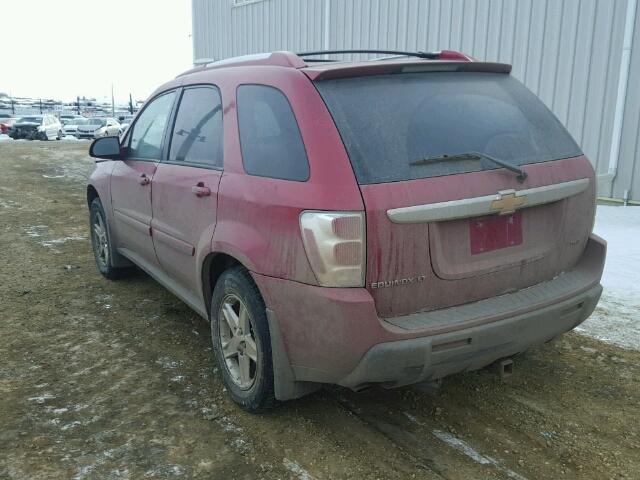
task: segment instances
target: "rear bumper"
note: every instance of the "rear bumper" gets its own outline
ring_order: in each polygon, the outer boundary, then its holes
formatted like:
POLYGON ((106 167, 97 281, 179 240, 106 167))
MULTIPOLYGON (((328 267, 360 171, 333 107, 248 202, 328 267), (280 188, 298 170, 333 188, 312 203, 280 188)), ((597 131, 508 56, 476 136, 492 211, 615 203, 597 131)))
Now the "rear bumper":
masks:
POLYGON ((479 369, 499 359, 517 354, 534 345, 542 344, 563 333, 572 329, 586 319, 593 311, 601 295, 602 287, 598 284, 587 291, 562 302, 498 321, 449 333, 379 344, 371 348, 357 365, 339 384, 356 390, 374 383, 382 384, 388 388, 438 379, 459 372, 479 369))
POLYGON ((270 323, 276 324, 281 347, 279 358, 284 358, 295 382, 335 383, 357 390, 375 382, 391 387, 435 379, 458 372, 480 368, 500 358, 521 352, 533 345, 539 344, 575 327, 589 316, 597 304, 602 289, 599 283, 604 265, 606 242, 592 234, 581 260, 574 268, 549 281, 509 294, 451 308, 395 318, 379 319, 373 299, 366 289, 344 289, 319 287, 253 274, 271 314, 270 323))

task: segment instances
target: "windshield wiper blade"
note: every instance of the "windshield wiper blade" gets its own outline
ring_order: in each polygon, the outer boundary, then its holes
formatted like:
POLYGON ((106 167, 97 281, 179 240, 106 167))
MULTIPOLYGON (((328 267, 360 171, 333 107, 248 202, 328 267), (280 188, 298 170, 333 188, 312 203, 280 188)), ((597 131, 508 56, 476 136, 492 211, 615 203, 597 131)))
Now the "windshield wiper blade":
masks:
POLYGON ((503 167, 517 174, 517 179, 521 184, 527 178, 528 174, 522 169, 511 163, 486 154, 474 151, 460 154, 445 155, 430 157, 426 157, 413 161, 409 165, 411 166, 424 165, 428 164, 448 161, 467 160, 479 160, 484 159, 503 167))

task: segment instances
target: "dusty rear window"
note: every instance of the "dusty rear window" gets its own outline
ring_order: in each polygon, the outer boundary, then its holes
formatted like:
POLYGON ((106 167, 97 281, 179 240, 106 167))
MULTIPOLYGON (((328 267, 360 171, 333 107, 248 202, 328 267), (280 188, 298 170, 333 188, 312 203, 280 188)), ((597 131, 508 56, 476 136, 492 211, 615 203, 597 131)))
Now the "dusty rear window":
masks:
POLYGON ((521 165, 577 156, 581 150, 563 126, 538 98, 511 76, 503 74, 459 72, 399 74, 318 81, 316 86, 328 107, 340 133, 359 183, 369 184, 425 178, 500 168, 486 159, 462 159, 410 164, 428 157, 439 157, 476 152, 521 165))

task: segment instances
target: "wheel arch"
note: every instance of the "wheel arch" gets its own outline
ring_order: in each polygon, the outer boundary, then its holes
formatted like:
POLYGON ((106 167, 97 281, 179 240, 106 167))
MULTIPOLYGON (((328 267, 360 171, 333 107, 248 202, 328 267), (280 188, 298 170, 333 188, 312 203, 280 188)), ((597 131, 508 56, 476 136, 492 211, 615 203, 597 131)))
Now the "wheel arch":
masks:
POLYGON ((99 195, 96 188, 92 185, 90 183, 87 187, 86 196, 87 194, 87 204, 90 208, 92 202, 95 198, 99 198, 99 195))
POLYGON ((208 316, 210 316, 211 302, 213 290, 219 278, 223 272, 234 266, 239 265, 248 268, 235 257, 227 253, 221 252, 212 252, 205 257, 201 271, 202 291, 206 309, 208 316))

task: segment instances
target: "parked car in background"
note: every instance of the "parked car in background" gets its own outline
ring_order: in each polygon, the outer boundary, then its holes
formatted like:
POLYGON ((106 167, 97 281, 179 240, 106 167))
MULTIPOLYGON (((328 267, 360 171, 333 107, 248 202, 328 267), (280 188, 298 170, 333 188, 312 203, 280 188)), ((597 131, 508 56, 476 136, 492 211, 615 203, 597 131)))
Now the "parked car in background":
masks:
POLYGON ((120 124, 113 118, 91 118, 87 119, 86 123, 78 126, 76 136, 79 138, 90 139, 111 136, 119 136, 122 132, 120 124))
POLYGON ((118 120, 120 124, 122 132, 125 132, 127 128, 135 117, 134 115, 126 115, 124 116, 119 116, 118 120))
POLYGON ((186 72, 156 89, 123 138, 100 138, 91 145, 90 154, 100 159, 87 187, 92 245, 97 267, 105 277, 115 279, 136 263, 210 322, 213 349, 227 393, 244 409, 255 411, 309 393, 323 384, 337 384, 357 391, 376 385, 386 388, 433 382, 455 373, 478 369, 495 362, 508 374, 511 357, 576 327, 592 313, 601 295, 606 243, 593 233, 596 180, 593 167, 566 129, 539 99, 510 74, 511 65, 475 61, 460 52, 407 53, 401 58, 361 62, 317 62, 311 55, 282 52, 228 60, 186 72))
POLYGON ((68 119, 66 123, 63 124, 63 131, 64 135, 77 136, 78 134, 78 126, 86 124, 88 119, 81 117, 77 117, 72 119, 68 119))
POLYGON ((81 115, 74 115, 66 114, 64 115, 60 115, 60 120, 63 126, 70 123, 74 122, 79 119, 85 119, 85 117, 81 115))
POLYGON ((28 115, 17 119, 9 131, 9 136, 15 139, 44 140, 60 139, 62 135, 62 126, 58 119, 53 115, 28 115))
POLYGON ((0 133, 4 134, 8 134, 9 131, 17 119, 18 118, 12 117, 8 118, 0 118, 0 133))

